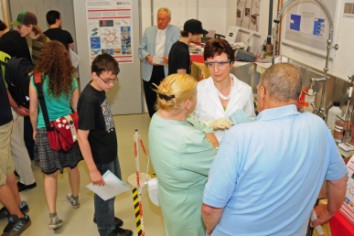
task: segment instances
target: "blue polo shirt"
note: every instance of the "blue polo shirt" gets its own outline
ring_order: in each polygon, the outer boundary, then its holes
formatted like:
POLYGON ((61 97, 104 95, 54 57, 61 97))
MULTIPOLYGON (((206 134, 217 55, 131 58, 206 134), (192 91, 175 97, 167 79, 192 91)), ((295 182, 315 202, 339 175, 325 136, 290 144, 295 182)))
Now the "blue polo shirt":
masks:
POLYGON ((295 104, 281 107, 262 111, 254 122, 237 125, 227 132, 221 142, 219 151, 212 165, 209 175, 209 179, 204 192, 203 203, 218 208, 224 208, 223 214, 212 235, 261 235, 305 235, 308 221, 312 210, 324 180, 338 180, 348 173, 346 167, 338 151, 332 136, 323 120, 311 113, 298 113, 295 104))

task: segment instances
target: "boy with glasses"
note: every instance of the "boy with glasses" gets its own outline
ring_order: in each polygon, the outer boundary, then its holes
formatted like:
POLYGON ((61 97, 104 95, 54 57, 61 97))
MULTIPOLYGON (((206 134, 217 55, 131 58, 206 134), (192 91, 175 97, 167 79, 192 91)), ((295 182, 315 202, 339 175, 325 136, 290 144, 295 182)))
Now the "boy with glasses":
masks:
MULTIPOLYGON (((82 154, 89 170, 91 180, 94 185, 105 185, 102 175, 108 170, 121 179, 121 174, 119 162, 117 155, 117 139, 114 121, 111 113, 111 109, 106 96, 105 91, 112 89, 117 79, 117 75, 120 71, 118 63, 110 54, 101 54, 94 59, 91 66, 91 73, 92 79, 82 92, 78 104, 79 123, 78 132, 78 140, 82 154)), ((132 236, 132 231, 121 228, 123 221, 114 217, 114 198, 105 201, 95 194, 94 197, 94 208, 95 206, 94 220, 97 224, 99 234, 102 236, 112 235, 116 236, 132 236)))

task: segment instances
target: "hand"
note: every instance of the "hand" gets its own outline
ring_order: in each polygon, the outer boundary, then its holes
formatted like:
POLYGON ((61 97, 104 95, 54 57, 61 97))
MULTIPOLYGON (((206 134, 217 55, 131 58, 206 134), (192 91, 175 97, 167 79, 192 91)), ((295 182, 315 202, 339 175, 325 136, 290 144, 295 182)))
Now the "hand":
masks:
POLYGON ((219 119, 211 121, 206 122, 206 125, 209 126, 213 128, 213 130, 222 130, 229 129, 233 124, 231 120, 227 118, 219 118, 219 119))
POLYGON ((105 183, 102 176, 100 172, 96 169, 95 171, 91 171, 90 173, 90 177, 93 184, 95 185, 104 186, 105 184, 105 183))
POLYGON ((33 130, 33 139, 35 142, 37 134, 37 130, 35 130, 37 129, 33 130))
POLYGON ((153 61, 153 57, 149 55, 147 56, 145 57, 147 58, 145 58, 148 63, 152 65, 154 65, 153 61))
POLYGON ((209 126, 208 126, 204 123, 199 121, 193 117, 192 116, 188 116, 186 120, 188 122, 194 127, 199 130, 205 133, 213 133, 213 128, 209 126))
POLYGON ((317 220, 311 222, 311 225, 314 227, 318 225, 321 225, 329 221, 333 216, 334 215, 330 213, 327 208, 327 204, 320 204, 316 206, 315 209, 317 216, 317 220))
POLYGON ((164 56, 163 59, 163 63, 164 65, 168 64, 168 56, 164 56))
POLYGON ((25 116, 29 116, 29 110, 25 107, 19 105, 15 110, 15 112, 19 115, 24 117, 25 116))

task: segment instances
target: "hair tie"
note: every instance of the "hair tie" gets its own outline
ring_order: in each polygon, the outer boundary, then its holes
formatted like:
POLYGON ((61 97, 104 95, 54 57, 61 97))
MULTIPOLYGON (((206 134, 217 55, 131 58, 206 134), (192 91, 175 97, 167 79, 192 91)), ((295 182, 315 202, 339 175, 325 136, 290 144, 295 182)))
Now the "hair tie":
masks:
POLYGON ((165 100, 165 101, 169 101, 175 98, 175 95, 167 95, 159 93, 158 94, 159 98, 165 100))

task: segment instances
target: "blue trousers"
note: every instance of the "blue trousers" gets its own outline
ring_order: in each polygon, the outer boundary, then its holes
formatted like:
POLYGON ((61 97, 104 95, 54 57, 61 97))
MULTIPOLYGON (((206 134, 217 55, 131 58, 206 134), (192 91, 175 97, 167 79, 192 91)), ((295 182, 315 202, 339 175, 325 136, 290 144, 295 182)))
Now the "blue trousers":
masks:
MULTIPOLYGON (((100 236, 110 236, 115 228, 114 217, 114 204, 115 198, 110 199, 106 201, 99 197, 98 195, 94 194, 94 197, 95 217, 98 229, 100 236)), ((108 170, 109 170, 119 178, 121 179, 121 172, 118 158, 115 158, 113 162, 102 164, 95 164, 102 175, 108 170)))

